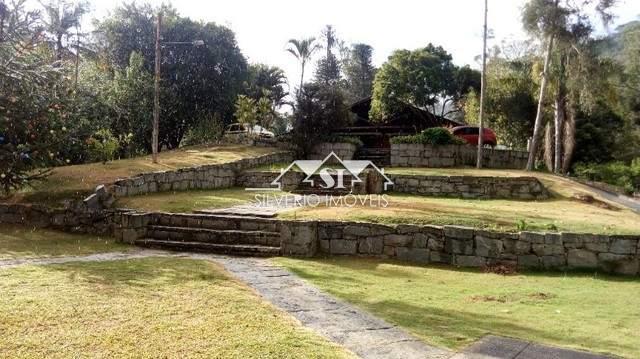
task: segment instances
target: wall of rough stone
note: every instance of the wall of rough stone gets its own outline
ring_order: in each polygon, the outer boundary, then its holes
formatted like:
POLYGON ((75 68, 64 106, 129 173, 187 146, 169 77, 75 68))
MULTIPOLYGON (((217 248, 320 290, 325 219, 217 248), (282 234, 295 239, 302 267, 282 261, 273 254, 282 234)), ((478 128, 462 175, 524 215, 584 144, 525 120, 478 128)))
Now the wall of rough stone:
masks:
POLYGON ((639 235, 623 236, 615 236, 568 233, 536 233, 532 232, 506 233, 453 226, 429 226, 399 225, 395 227, 373 224, 362 223, 318 222, 318 236, 320 253, 327 255, 353 255, 392 258, 420 263, 442 263, 465 267, 478 267, 497 264, 504 264, 531 269, 595 269, 618 274, 637 275, 640 271, 639 235))
POLYGON ((67 232, 111 235, 113 231, 113 219, 118 210, 94 210, 85 206, 81 201, 68 208, 49 208, 45 206, 28 204, 0 204, 0 224, 14 224, 25 225, 38 228, 51 228, 67 232))
POLYGON ((309 156, 309 160, 322 160, 328 156, 333 151, 340 159, 345 160, 352 160, 357 149, 357 145, 350 143, 334 143, 324 142, 318 144, 313 148, 312 152, 309 156))
MULTIPOLYGON (((278 187, 270 184, 281 174, 277 171, 245 171, 238 175, 236 182, 236 186, 247 188, 276 188, 278 187)), ((304 178, 304 172, 289 171, 282 176, 279 181, 282 185, 282 190, 287 191, 291 191, 298 187, 298 186, 304 178)))
MULTIPOLYGON (((476 147, 468 145, 443 145, 439 146, 416 144, 391 144, 391 166, 396 167, 430 167, 437 168, 442 167, 475 166, 476 162, 477 151, 476 147)), ((524 151, 492 149, 486 148, 483 152, 483 165, 487 168, 520 169, 525 168, 528 156, 528 152, 524 151)))
POLYGON ((169 171, 163 171, 141 174, 129 178, 116 181, 111 188, 111 193, 116 197, 120 197, 151 193, 159 192, 198 189, 212 189, 232 187, 236 185, 236 179, 243 170, 273 163, 287 163, 293 161, 293 156, 291 152, 278 152, 257 157, 243 159, 230 163, 198 166, 169 171))
POLYGON ((197 227, 206 220, 208 228, 251 230, 269 230, 281 233, 282 255, 298 256, 339 255, 361 256, 396 259, 416 263, 439 263, 465 267, 478 267, 501 264, 530 269, 562 270, 573 269, 584 269, 629 275, 640 275, 640 235, 602 235, 571 233, 544 233, 530 232, 508 233, 455 226, 409 225, 392 226, 368 223, 329 221, 293 221, 274 219, 186 214, 151 213, 116 213, 114 220, 117 225, 114 232, 119 240, 130 243, 146 235, 146 225, 153 224, 188 227, 197 227))
POLYGON ((529 200, 541 200, 549 198, 549 193, 541 182, 536 177, 494 177, 484 176, 480 177, 472 176, 431 176, 409 175, 388 175, 394 183, 391 190, 396 192, 428 196, 480 199, 506 199, 529 200))

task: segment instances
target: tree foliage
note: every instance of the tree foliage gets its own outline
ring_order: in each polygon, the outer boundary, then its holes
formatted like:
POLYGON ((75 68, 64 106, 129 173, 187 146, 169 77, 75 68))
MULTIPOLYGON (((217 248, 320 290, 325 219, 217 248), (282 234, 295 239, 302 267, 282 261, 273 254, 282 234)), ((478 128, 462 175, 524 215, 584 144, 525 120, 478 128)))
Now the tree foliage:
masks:
POLYGON ((452 61, 452 56, 441 47, 430 44, 424 48, 412 51, 406 50, 398 50, 393 53, 376 74, 374 82, 372 104, 370 116, 374 121, 379 121, 399 110, 405 104, 410 104, 420 108, 427 109, 433 113, 447 115, 447 105, 452 102, 456 103, 473 87, 479 85, 479 73, 467 67, 460 69, 455 66, 452 61), (439 104, 441 111, 436 110, 439 104))
POLYGON ((352 45, 344 61, 343 70, 345 75, 347 96, 351 103, 371 96, 372 96, 373 88, 373 82, 376 71, 372 60, 373 48, 369 45, 361 43, 357 43, 352 45))

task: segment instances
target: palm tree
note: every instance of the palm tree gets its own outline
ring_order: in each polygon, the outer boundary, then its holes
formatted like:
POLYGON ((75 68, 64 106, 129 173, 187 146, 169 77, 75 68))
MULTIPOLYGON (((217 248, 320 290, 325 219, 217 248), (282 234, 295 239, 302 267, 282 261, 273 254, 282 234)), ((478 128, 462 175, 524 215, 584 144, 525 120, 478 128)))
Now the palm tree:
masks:
POLYGON ((315 42, 314 36, 309 38, 297 40, 298 39, 292 39, 288 41, 289 47, 285 50, 290 53, 297 58, 301 65, 301 71, 300 90, 302 90, 303 85, 305 65, 309 61, 312 56, 314 52, 321 48, 321 46, 315 42))
MULTIPOLYGON (((75 3, 67 0, 50 0, 48 3, 40 2, 45 11, 45 16, 43 19, 46 31, 52 39, 57 60, 62 59, 62 53, 64 49, 63 38, 69 42, 69 38, 73 36, 71 29, 75 27, 76 31, 80 25, 81 19, 88 11, 88 2, 79 2, 75 3)), ((77 30, 75 35, 79 37, 77 30)), ((77 49, 80 47, 76 45, 77 49)))

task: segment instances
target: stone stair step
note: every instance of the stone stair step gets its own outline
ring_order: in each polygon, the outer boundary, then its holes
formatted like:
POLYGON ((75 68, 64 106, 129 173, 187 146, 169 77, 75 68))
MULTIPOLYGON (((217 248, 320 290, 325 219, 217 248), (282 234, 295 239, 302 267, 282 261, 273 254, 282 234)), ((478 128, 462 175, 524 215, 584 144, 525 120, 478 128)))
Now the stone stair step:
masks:
POLYGON ((253 245, 237 245, 195 242, 190 242, 163 240, 145 238, 134 241, 136 245, 144 247, 166 249, 168 250, 202 252, 225 254, 244 256, 260 256, 264 257, 277 256, 280 254, 280 247, 253 245))
POLYGON ((179 227, 155 225, 150 225, 146 228, 148 232, 147 236, 153 239, 186 242, 195 242, 236 245, 258 245, 280 247, 280 233, 274 232, 255 230, 226 230, 186 227, 179 227))
POLYGON ((205 213, 180 216, 162 216, 152 223, 161 226, 178 227, 199 228, 217 230, 242 230, 249 231, 254 230, 272 232, 278 232, 278 222, 265 218, 259 218, 256 216, 242 216, 226 214, 209 214, 205 213), (251 218, 251 221, 247 221, 246 218, 251 218))

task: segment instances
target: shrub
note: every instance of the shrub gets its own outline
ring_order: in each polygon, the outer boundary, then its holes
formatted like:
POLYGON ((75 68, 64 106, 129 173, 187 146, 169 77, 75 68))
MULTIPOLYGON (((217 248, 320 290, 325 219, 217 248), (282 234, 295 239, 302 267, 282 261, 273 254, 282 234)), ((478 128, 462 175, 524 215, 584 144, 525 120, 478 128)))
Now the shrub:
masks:
POLYGON ((418 144, 443 145, 464 144, 464 141, 450 133, 447 129, 439 127, 434 128, 430 128, 423 131, 419 134, 410 136, 398 136, 391 139, 391 142, 395 144, 418 144))
POLYGON ((206 117, 197 123, 187 131, 181 142, 181 146, 186 146, 215 143, 223 137, 224 131, 224 124, 217 112, 214 115, 206 117))
POLYGON ((88 141, 89 155, 91 160, 97 162, 99 161, 105 163, 115 158, 115 155, 119 147, 119 140, 107 129, 101 129, 96 132, 88 141))
POLYGON ((600 164, 590 163, 579 163, 574 166, 575 175, 580 178, 592 181, 597 181, 606 183, 624 188, 625 191, 629 193, 640 190, 640 158, 636 158, 628 165, 623 162, 618 161, 600 164))

